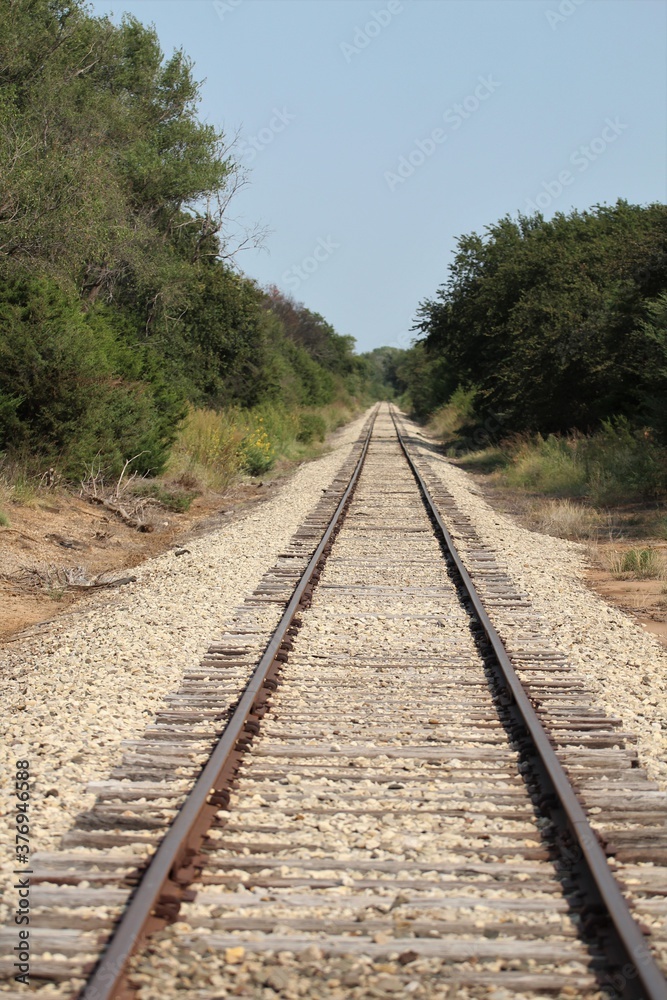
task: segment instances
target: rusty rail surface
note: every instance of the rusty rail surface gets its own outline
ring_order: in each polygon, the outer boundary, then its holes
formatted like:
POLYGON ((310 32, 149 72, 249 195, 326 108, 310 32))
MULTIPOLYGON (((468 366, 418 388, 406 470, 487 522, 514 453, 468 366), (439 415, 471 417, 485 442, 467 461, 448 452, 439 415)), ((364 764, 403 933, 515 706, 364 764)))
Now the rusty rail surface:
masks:
POLYGON ((82 994, 83 1000, 111 1000, 128 994, 124 980, 128 961, 147 936, 177 912, 182 898, 182 889, 193 880, 194 861, 212 818, 228 797, 225 787, 246 747, 238 744, 244 734, 256 734, 262 711, 262 694, 277 686, 273 676, 281 666, 280 652, 293 621, 326 554, 334 533, 341 522, 363 466, 370 442, 377 411, 376 407, 358 460, 348 485, 320 542, 311 558, 273 635, 250 679, 217 745, 156 852, 118 925, 108 946, 82 994))
MULTIPOLYGON (((352 476, 273 634, 210 757, 149 864, 105 951, 82 994, 84 1000, 119 1000, 134 994, 126 975, 129 960, 149 935, 176 917, 181 903, 193 897, 187 890, 203 867, 201 845, 217 812, 229 802, 231 783, 268 707, 267 701, 292 646, 290 638, 299 626, 298 612, 307 606, 353 494, 367 454, 377 412, 376 408, 352 476)), ((478 622, 494 655, 485 659, 501 690, 524 753, 530 757, 532 772, 537 775, 545 809, 560 834, 570 874, 576 876, 585 899, 585 935, 598 941, 610 968, 623 972, 610 996, 636 1000, 667 1000, 667 983, 659 969, 609 867, 606 855, 543 725, 488 614, 397 421, 394 407, 389 407, 397 438, 459 585, 473 622, 478 622)))
MULTIPOLYGON (((501 682, 508 692, 533 743, 547 786, 556 797, 562 816, 578 847, 574 861, 593 907, 597 910, 596 917, 601 926, 608 921, 606 950, 617 966, 622 966, 625 985, 621 994, 629 1000, 667 1000, 667 983, 651 954, 642 932, 634 919, 608 864, 607 859, 545 730, 518 677, 501 639, 491 621, 435 503, 402 435, 392 405, 391 414, 399 442, 432 517, 441 535, 470 603, 492 649, 501 675, 501 682)), ((551 810, 552 819, 559 820, 551 810)))

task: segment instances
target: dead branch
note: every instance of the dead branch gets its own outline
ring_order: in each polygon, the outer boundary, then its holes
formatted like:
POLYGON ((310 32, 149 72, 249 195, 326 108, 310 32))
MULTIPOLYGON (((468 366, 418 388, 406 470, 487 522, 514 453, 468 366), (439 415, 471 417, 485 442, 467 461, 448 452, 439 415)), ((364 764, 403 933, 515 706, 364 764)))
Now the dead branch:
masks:
POLYGON ((130 489, 138 477, 138 472, 123 481, 129 465, 140 456, 143 452, 126 461, 122 471, 114 487, 106 487, 104 473, 98 460, 96 465, 94 460, 90 466, 86 478, 81 481, 80 497, 90 502, 98 504, 114 514, 130 527, 146 532, 153 531, 153 526, 145 521, 146 508, 159 502, 155 498, 131 496, 130 489))
MULTIPOLYGON (((131 463, 147 452, 144 450, 125 462, 122 470, 116 485, 114 496, 119 499, 121 495, 120 491, 122 482, 128 467, 131 463)), ((127 483, 123 492, 125 492, 133 480, 137 477, 137 473, 135 472, 127 483)))
POLYGON ((50 591, 72 589, 78 590, 107 589, 119 587, 136 581, 137 577, 133 575, 108 579, 102 579, 106 574, 102 573, 95 577, 89 577, 84 567, 61 567, 52 564, 43 566, 22 566, 23 581, 32 586, 45 587, 50 591))

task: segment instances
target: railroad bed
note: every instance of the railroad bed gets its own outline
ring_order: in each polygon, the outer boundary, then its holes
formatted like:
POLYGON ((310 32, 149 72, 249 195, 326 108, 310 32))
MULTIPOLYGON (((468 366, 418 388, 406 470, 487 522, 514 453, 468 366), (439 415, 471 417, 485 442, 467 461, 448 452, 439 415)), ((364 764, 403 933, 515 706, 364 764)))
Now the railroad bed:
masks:
MULTIPOLYGON (((156 924, 176 916, 133 957, 128 982, 142 1000, 179 996, 322 997, 592 997, 632 995, 644 954, 621 970, 611 966, 604 931, 580 884, 578 851, 556 822, 553 797, 542 785, 533 750, 497 677, 489 644, 449 563, 401 445, 387 404, 379 409, 365 460, 341 526, 278 650, 275 668, 243 738, 210 806, 203 843, 179 862, 183 891, 161 895, 156 924)), ((228 720, 337 504, 361 452, 361 444, 278 563, 161 713, 98 792, 98 802, 65 839, 62 852, 35 858, 32 974, 45 980, 44 995, 75 996, 93 967, 149 856, 154 852, 228 720)), ((509 651, 592 824, 614 858, 614 870, 660 964, 667 968, 667 801, 638 766, 631 736, 597 707, 562 655, 546 647, 528 605, 420 457, 416 463, 439 510, 465 540, 466 557, 489 614, 513 615, 517 626, 509 651)))

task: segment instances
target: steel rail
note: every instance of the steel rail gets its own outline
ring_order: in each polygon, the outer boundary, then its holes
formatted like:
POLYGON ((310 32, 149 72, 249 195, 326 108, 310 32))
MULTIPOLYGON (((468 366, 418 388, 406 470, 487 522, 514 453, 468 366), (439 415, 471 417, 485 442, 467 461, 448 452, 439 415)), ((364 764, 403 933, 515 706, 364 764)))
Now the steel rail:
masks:
POLYGON ((492 648, 505 683, 528 731, 581 853, 581 857, 608 915, 615 932, 616 942, 627 960, 618 962, 622 967, 622 984, 614 995, 640 1000, 667 1000, 667 982, 649 951, 644 935, 635 921, 607 862, 607 858, 541 722, 512 664, 502 641, 491 621, 426 484, 409 451, 391 406, 390 411, 398 439, 409 465, 448 549, 479 622, 492 648))
POLYGON ((152 859, 118 924, 111 940, 82 993, 83 1000, 113 1000, 130 992, 125 984, 127 964, 137 947, 147 935, 146 928, 155 917, 154 911, 166 887, 174 884, 174 874, 193 853, 191 845, 193 834, 202 836, 210 824, 201 820, 207 810, 217 811, 220 802, 211 804, 210 798, 220 791, 221 779, 235 753, 239 753, 237 743, 270 672, 277 665, 275 659, 326 547, 339 522, 356 484, 367 454, 378 409, 376 405, 360 455, 347 487, 274 632, 213 752, 152 859))

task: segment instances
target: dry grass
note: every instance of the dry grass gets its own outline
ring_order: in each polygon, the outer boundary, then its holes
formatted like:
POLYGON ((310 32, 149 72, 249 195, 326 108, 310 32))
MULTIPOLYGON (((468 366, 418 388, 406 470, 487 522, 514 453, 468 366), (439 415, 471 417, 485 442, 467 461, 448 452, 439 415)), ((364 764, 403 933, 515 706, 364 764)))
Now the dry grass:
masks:
POLYGON ((172 451, 166 474, 167 478, 187 488, 205 488, 223 493, 232 483, 240 470, 239 452, 246 432, 234 410, 218 412, 206 409, 192 409, 180 431, 172 451))
POLYGON ((653 548, 648 547, 623 550, 613 550, 606 553, 606 559, 607 567, 613 576, 619 579, 667 579, 667 565, 663 556, 659 551, 653 548))
POLYGON ((268 403, 251 410, 229 408, 219 411, 192 408, 174 444, 164 480, 185 488, 208 489, 223 493, 242 472, 252 476, 263 476, 273 468, 313 458, 322 453, 325 434, 351 421, 361 408, 353 402, 338 401, 324 407, 288 410, 268 403))
POLYGON ((578 504, 566 499, 538 501, 531 510, 531 515, 537 529, 541 532, 559 537, 578 539, 597 537, 604 523, 603 517, 597 510, 578 504))
POLYGON ((14 505, 33 508, 39 505, 42 500, 57 493, 63 487, 62 478, 54 468, 40 469, 35 462, 31 463, 27 460, 14 459, 10 460, 6 455, 0 455, 0 510, 6 511, 7 506, 14 505))
POLYGON ((460 466, 473 472, 478 472, 488 474, 502 470, 507 466, 509 459, 507 453, 497 446, 490 446, 480 450, 461 453, 456 447, 450 446, 445 451, 448 457, 455 458, 460 466))

